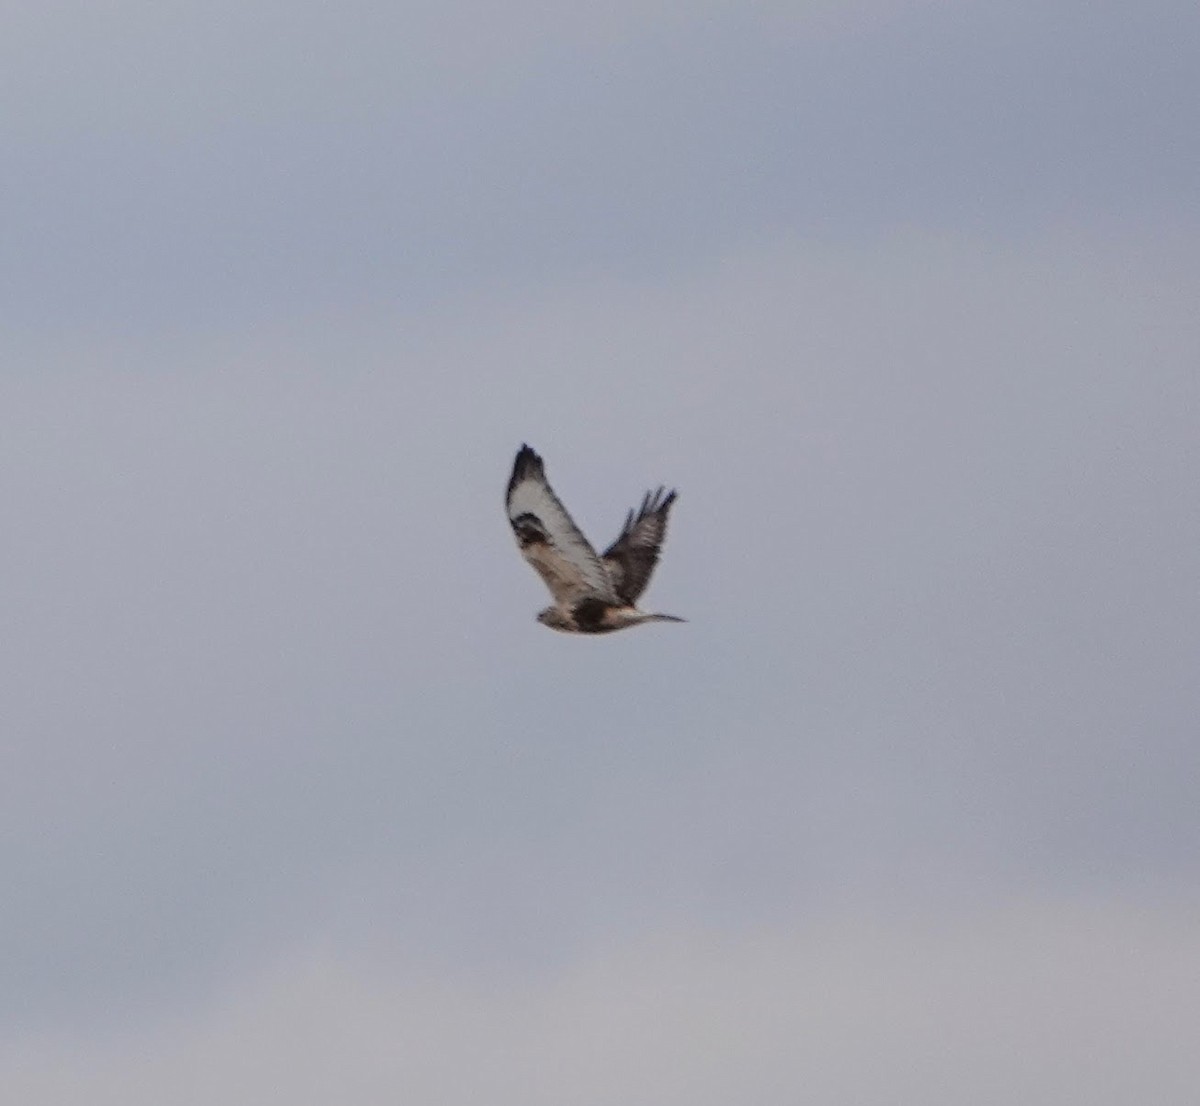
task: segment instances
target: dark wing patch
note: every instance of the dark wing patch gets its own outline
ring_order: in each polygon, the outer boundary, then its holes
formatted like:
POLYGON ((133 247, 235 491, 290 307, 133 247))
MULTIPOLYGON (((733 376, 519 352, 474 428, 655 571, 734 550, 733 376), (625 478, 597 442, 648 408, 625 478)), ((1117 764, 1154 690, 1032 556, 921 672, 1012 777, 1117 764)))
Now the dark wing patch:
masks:
POLYGON ((658 560, 662 544, 665 540, 669 510, 678 494, 673 490, 668 493, 661 487, 652 493, 647 492, 640 507, 636 511, 630 510, 619 536, 605 552, 602 558, 618 597, 629 605, 635 605, 648 583, 658 560))
POLYGON ((516 456, 507 489, 506 501, 511 501, 515 490, 519 484, 526 480, 545 481, 544 465, 540 456, 527 444, 523 444, 516 456))
POLYGON ((568 607, 586 598, 595 598, 610 603, 616 601, 608 573, 593 549, 576 526, 546 480, 542 459, 528 445, 523 445, 516 457, 507 490, 506 501, 509 520, 524 557, 540 575, 559 607, 568 607))
POLYGON ((548 542, 548 535, 536 516, 531 513, 527 512, 510 521, 519 545, 523 550, 535 544, 548 542))

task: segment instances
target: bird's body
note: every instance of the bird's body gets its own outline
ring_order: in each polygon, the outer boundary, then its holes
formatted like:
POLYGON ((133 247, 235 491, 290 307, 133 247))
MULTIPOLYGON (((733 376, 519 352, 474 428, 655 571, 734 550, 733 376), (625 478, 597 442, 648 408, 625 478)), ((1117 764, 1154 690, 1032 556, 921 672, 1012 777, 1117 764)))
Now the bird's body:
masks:
POLYGON ((620 534, 603 555, 599 557, 568 514, 546 480, 542 458, 525 444, 516 457, 506 496, 508 517, 522 554, 543 579, 556 602, 538 614, 538 620, 553 629, 571 633, 606 633, 652 621, 683 622, 680 617, 642 612, 635 604, 649 582, 665 537, 668 513, 676 497, 675 491, 647 493, 638 511, 630 511, 620 534))

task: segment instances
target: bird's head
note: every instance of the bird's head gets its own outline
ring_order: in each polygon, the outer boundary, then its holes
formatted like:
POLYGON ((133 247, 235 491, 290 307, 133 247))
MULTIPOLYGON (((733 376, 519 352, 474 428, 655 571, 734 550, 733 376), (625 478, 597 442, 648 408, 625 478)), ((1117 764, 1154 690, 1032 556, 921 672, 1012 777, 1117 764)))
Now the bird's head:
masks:
POLYGON ((553 629, 568 632, 574 628, 561 611, 556 606, 549 606, 538 613, 536 617, 538 622, 553 629))

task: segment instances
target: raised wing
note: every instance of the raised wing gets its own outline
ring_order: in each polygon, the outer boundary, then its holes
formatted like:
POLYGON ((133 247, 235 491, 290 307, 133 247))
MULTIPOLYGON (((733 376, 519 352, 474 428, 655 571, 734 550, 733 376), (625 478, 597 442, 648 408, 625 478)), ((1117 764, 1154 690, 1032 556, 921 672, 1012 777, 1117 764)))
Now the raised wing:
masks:
POLYGON ((659 558, 660 550, 665 537, 669 510, 676 498, 676 491, 666 492, 661 486, 656 492, 646 494, 639 509, 630 511, 619 536, 603 555, 603 562, 608 570, 613 587, 620 599, 634 606, 648 583, 659 558))
POLYGON ((557 604, 564 607, 573 605, 583 599, 594 598, 615 604, 617 598, 605 567, 554 493, 546 479, 542 459, 528 445, 523 445, 516 457, 507 492, 507 508, 508 516, 522 554, 543 579, 557 604))

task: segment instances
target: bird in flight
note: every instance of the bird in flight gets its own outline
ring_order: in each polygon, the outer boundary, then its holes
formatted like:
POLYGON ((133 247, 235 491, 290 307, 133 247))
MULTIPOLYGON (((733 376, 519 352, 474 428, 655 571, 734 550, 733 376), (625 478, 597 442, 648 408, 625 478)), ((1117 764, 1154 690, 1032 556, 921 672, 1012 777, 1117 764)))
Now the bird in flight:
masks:
POLYGON ((524 559, 539 573, 555 602, 537 615, 537 620, 548 627, 567 633, 605 633, 648 622, 685 622, 673 615, 641 612, 635 605, 651 578, 666 532, 668 513, 677 495, 662 488, 645 495, 639 509, 630 511, 618 538, 599 557, 549 486, 541 457, 526 444, 517 453, 505 500, 509 520, 524 559))

